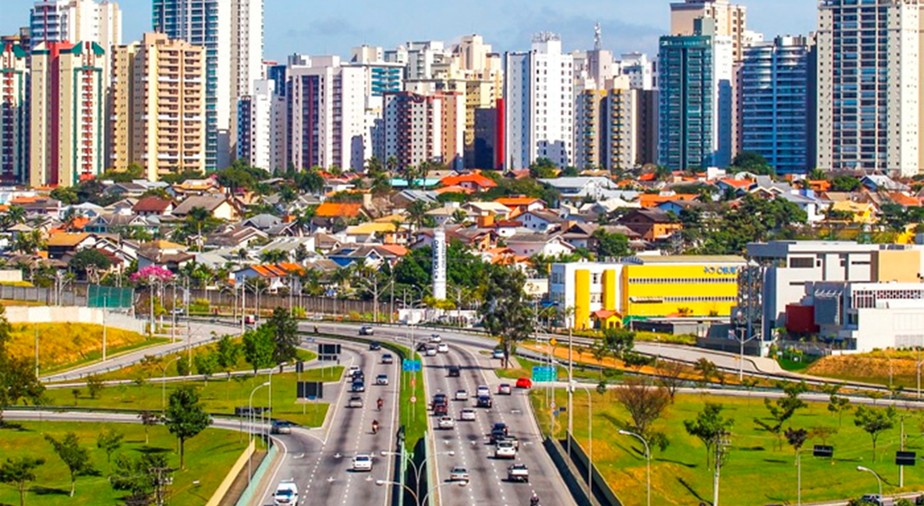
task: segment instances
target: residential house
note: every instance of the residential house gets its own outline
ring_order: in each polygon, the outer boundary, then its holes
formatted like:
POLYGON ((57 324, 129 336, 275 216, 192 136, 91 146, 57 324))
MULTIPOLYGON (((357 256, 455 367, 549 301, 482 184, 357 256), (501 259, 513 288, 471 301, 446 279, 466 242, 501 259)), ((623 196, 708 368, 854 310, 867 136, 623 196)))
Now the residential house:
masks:
POLYGON ((554 188, 560 192, 563 200, 583 200, 585 197, 597 200, 608 198, 614 193, 619 193, 620 190, 616 183, 610 179, 605 177, 564 177, 553 179, 540 179, 540 182, 554 188))
POLYGON ((261 259, 265 253, 272 252, 279 252, 283 253, 289 262, 296 262, 300 263, 311 257, 318 256, 315 250, 315 237, 277 237, 257 251, 257 257, 261 259))
POLYGON ((394 266, 400 259, 406 255, 409 251, 406 247, 400 245, 390 244, 371 244, 367 245, 345 245, 327 255, 328 259, 333 261, 342 267, 348 266, 357 261, 363 261, 367 264, 377 268, 387 262, 389 265, 394 266))
POLYGON ((92 234, 84 232, 78 233, 72 233, 60 232, 49 236, 46 241, 46 245, 48 253, 48 258, 59 260, 71 256, 78 251, 85 249, 94 247, 97 242, 97 237, 92 234))
POLYGON ((518 196, 514 197, 504 197, 493 200, 494 202, 503 205, 508 208, 517 213, 532 211, 542 210, 547 207, 547 203, 541 199, 537 198, 522 196, 518 196))
POLYGON ((545 210, 533 210, 515 216, 515 219, 523 224, 523 227, 533 231, 541 232, 545 233, 553 229, 559 228, 565 221, 555 213, 545 210))
POLYGON ((542 233, 529 232, 527 233, 522 233, 506 239, 506 247, 510 249, 514 254, 529 257, 540 255, 551 257, 572 253, 576 248, 568 243, 560 233, 550 235, 542 233))
POLYGON ((349 224, 369 220, 369 215, 364 209, 362 203, 345 203, 325 202, 317 207, 311 223, 315 231, 333 232, 337 229, 345 228, 349 224))
POLYGON ((263 213, 243 220, 241 224, 244 226, 252 227, 265 232, 274 227, 279 225, 283 222, 279 217, 269 214, 263 213))
POLYGON ((113 234, 126 232, 133 229, 145 231, 149 233, 155 233, 159 227, 157 223, 151 223, 148 218, 139 215, 110 213, 104 213, 91 220, 84 226, 84 231, 92 233, 105 234, 113 234))
POLYGON ((479 172, 470 172, 470 173, 459 175, 452 175, 442 178, 439 183, 445 187, 457 186, 473 192, 477 192, 486 191, 491 189, 497 187, 497 183, 493 180, 483 175, 479 172))
POLYGON ((830 211, 841 214, 847 217, 846 221, 855 224, 875 224, 878 220, 878 209, 876 205, 870 202, 856 202, 848 200, 842 200, 831 204, 830 211))
POLYGON ((132 208, 133 213, 140 216, 161 216, 170 215, 175 207, 175 203, 171 199, 167 199, 155 196, 148 196, 140 199, 132 208))
POLYGON ((176 272, 189 262, 195 260, 195 254, 187 252, 187 247, 183 245, 164 240, 156 240, 141 244, 138 254, 138 267, 139 269, 153 265, 157 265, 176 272))
POLYGON ((672 236, 675 232, 682 230, 682 224, 671 218, 666 212, 656 209, 640 209, 631 211, 617 221, 617 225, 623 225, 641 236, 643 240, 651 242, 656 241, 665 240, 672 236))
POLYGON ((810 190, 793 190, 793 192, 783 193, 776 197, 787 201, 794 204, 806 213, 808 223, 813 224, 817 223, 825 219, 825 212, 828 206, 823 202, 810 190))
POLYGON ((672 192, 664 192, 657 194, 650 193, 640 194, 637 200, 641 208, 646 209, 654 208, 666 202, 677 201, 691 201, 699 199, 699 195, 695 194, 679 194, 672 192))
POLYGON ((871 191, 900 192, 907 192, 911 190, 909 186, 895 180, 885 175, 864 175, 860 181, 862 185, 871 191))
POLYGON ((240 249, 248 249, 252 247, 254 243, 267 241, 269 237, 266 233, 250 226, 239 224, 228 225, 207 236, 203 246, 207 249, 212 249, 227 248, 235 250, 240 249))
POLYGON ((428 205, 432 206, 439 205, 438 194, 436 191, 406 189, 395 194, 392 198, 392 204, 398 208, 405 208, 414 202, 421 201, 428 205))
POLYGON ((255 280, 261 280, 269 293, 276 293, 281 289, 289 289, 294 293, 301 292, 301 286, 300 278, 306 270, 298 264, 287 262, 281 262, 279 263, 270 263, 247 266, 234 272, 233 277, 236 285, 239 286, 246 281, 255 280))
POLYGON ((214 218, 229 221, 237 221, 240 217, 241 213, 240 208, 227 197, 223 195, 204 195, 200 196, 190 196, 183 200, 179 205, 174 208, 172 214, 180 218, 184 218, 197 208, 201 208, 214 218))
POLYGON ((342 234, 347 240, 347 243, 361 244, 370 243, 378 243, 393 244, 397 242, 397 236, 396 232, 400 228, 395 222, 368 222, 348 227, 342 234))

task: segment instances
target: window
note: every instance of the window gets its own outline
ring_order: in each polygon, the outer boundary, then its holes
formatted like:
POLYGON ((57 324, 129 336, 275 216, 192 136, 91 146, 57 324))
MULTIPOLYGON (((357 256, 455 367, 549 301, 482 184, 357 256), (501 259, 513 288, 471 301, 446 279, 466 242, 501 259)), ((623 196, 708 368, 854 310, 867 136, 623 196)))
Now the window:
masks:
POLYGON ((804 257, 800 258, 791 258, 789 268, 812 268, 814 265, 814 258, 808 258, 804 257))

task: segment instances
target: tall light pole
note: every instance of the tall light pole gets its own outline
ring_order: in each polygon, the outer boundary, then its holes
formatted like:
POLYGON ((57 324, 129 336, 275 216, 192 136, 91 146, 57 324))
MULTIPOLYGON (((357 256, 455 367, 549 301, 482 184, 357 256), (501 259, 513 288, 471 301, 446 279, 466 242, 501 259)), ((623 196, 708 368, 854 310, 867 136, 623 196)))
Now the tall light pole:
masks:
POLYGON ((105 362, 107 359, 107 331, 106 322, 107 302, 107 298, 104 294, 103 298, 102 319, 102 362, 105 362))
MULTIPOLYGON (((248 431, 249 437, 249 441, 253 441, 253 425, 254 421, 253 410, 253 397, 257 390, 265 386, 269 386, 270 382, 265 382, 254 387, 250 394, 248 404, 248 416, 250 417, 250 421, 248 431)), ((252 454, 248 459, 248 483, 250 483, 252 474, 252 454)))
POLYGON ((639 434, 625 430, 619 430, 619 434, 636 438, 643 443, 645 450, 645 455, 647 468, 646 477, 646 488, 647 506, 651 506, 651 470, 650 466, 651 462, 651 456, 649 443, 644 437, 639 434))
POLYGON ((592 483, 593 476, 592 472, 593 468, 593 434, 592 417, 593 413, 592 396, 590 389, 585 385, 577 383, 572 383, 572 385, 579 385, 584 389, 588 396, 588 408, 589 412, 588 417, 588 468, 587 477, 588 487, 591 496, 593 496, 592 483))
POLYGON ((876 472, 869 468, 862 466, 857 466, 856 470, 859 472, 867 472, 875 476, 877 480, 879 489, 879 497, 882 498, 883 489, 881 477, 876 472))
MULTIPOLYGON (((572 319, 568 313, 572 308, 565 307, 565 312, 567 316, 565 323, 568 327, 568 378, 569 386, 567 394, 568 396, 567 400, 568 404, 567 408, 568 414, 568 432, 570 436, 573 432, 573 328, 572 319)), ((571 436, 566 440, 567 446, 567 452, 570 460, 571 454, 571 436)))
POLYGON ((415 475, 415 483, 417 487, 416 493, 414 494, 416 498, 420 493, 419 487, 421 482, 420 477, 420 470, 425 467, 431 457, 434 457, 442 455, 455 456, 455 451, 438 452, 430 454, 418 465, 412 460, 409 454, 405 453, 403 455, 400 453, 382 450, 379 454, 383 457, 388 456, 396 456, 401 457, 403 456, 406 463, 411 465, 411 467, 414 471, 415 475))
POLYGON ((744 313, 739 310, 736 314, 736 319, 739 327, 733 331, 740 345, 739 364, 739 382, 743 382, 744 347, 746 343, 754 339, 757 335, 750 335, 750 317, 745 317, 744 313), (747 332, 748 335, 741 335, 740 332, 747 332), (747 327, 744 327, 745 320, 747 320, 747 327))

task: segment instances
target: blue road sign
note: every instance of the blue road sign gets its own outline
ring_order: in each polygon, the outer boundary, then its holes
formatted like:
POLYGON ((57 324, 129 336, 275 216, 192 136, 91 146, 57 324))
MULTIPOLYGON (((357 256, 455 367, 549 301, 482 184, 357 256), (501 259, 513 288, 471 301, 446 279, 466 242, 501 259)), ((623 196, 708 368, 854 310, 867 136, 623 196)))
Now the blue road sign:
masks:
POLYGON ((422 366, 421 361, 417 360, 404 359, 402 363, 402 368, 404 372, 417 372, 421 371, 422 366))
POLYGON ((532 382, 554 382, 557 378, 556 366, 534 366, 532 369, 532 382))

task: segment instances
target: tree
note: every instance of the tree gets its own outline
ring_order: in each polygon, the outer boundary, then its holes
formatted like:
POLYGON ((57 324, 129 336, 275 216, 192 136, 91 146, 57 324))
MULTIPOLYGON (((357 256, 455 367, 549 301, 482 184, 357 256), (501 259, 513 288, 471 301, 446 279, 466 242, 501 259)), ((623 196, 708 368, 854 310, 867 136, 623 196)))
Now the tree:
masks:
POLYGON ((219 340, 217 344, 216 355, 217 363, 222 369, 227 371, 230 370, 236 366, 241 349, 240 345, 234 341, 230 335, 224 335, 219 340))
POLYGON ((297 358, 297 347, 299 343, 298 328, 297 322, 285 308, 278 307, 273 310, 272 315, 265 325, 267 325, 272 333, 275 346, 273 356, 273 363, 279 363, 286 362, 297 358))
POLYGON ((68 432, 60 442, 46 433, 45 438, 52 446, 55 452, 58 456, 68 468, 71 481, 70 497, 74 497, 76 486, 76 480, 78 476, 83 476, 93 474, 95 470, 89 460, 89 453, 86 448, 80 446, 77 436, 72 432, 68 432))
POLYGON ((826 426, 815 426, 810 428, 809 433, 809 438, 817 438, 821 440, 823 445, 827 445, 827 440, 838 433, 838 429, 834 427, 826 426))
POLYGON ((684 383, 683 376, 687 366, 678 361, 664 360, 659 360, 657 364, 658 384, 665 388, 670 398, 671 403, 673 403, 676 393, 684 383))
POLYGON ((177 373, 178 376, 189 376, 191 373, 192 363, 191 365, 190 360, 187 356, 183 356, 178 359, 176 363, 177 373))
POLYGON ((703 409, 694 420, 684 420, 684 426, 686 431, 689 435, 697 437, 706 446, 707 464, 707 468, 710 464, 711 460, 712 450, 717 444, 721 444, 721 439, 728 434, 733 424, 733 419, 722 417, 721 413, 723 409, 722 405, 711 403, 706 403, 703 409))
POLYGON ((598 258, 602 259, 607 258, 619 258, 629 256, 631 252, 628 239, 624 234, 616 233, 608 233, 604 228, 599 228, 593 232, 592 236, 595 246, 594 250, 598 258))
POLYGON ((841 192, 852 192, 858 189, 861 185, 860 180, 852 176, 846 175, 837 175, 831 181, 831 187, 832 191, 841 192))
POLYGON ((87 248, 80 251, 75 254, 68 263, 68 267, 78 275, 86 272, 87 268, 94 268, 100 271, 108 270, 112 264, 111 260, 99 250, 87 248))
POLYGON ((156 425, 161 422, 161 417, 157 413, 150 411, 142 411, 137 415, 140 421, 144 428, 145 436, 145 445, 149 444, 149 428, 156 425))
POLYGON ((882 432, 892 429, 895 423, 896 412, 894 407, 890 406, 884 410, 875 408, 868 408, 860 405, 855 412, 854 424, 870 435, 872 444, 873 456, 873 461, 876 461, 876 448, 878 439, 882 432))
POLYGON ((137 458, 132 458, 126 455, 119 455, 116 460, 116 469, 110 477, 110 482, 115 490, 121 490, 128 491, 130 495, 125 499, 127 504, 135 506, 145 506, 153 504, 163 504, 164 489, 173 470, 168 467, 166 455, 159 453, 146 453, 137 458))
POLYGON ((51 198, 59 201, 65 205, 75 205, 79 203, 80 199, 76 190, 72 187, 67 187, 59 186, 52 190, 50 194, 51 198))
POLYGON ((37 480, 36 479, 35 469, 44 464, 45 460, 41 458, 35 458, 26 456, 14 459, 8 457, 6 462, 0 465, 0 483, 6 483, 13 484, 19 493, 20 499, 20 506, 24 506, 24 500, 27 483, 37 480))
POLYGON ((265 251, 260 254, 260 258, 261 262, 268 263, 273 263, 273 264, 288 261, 288 255, 285 251, 278 249, 273 249, 271 250, 265 251))
POLYGON ((838 426, 841 427, 842 417, 843 413, 850 410, 850 400, 849 398, 837 395, 841 387, 840 385, 832 385, 825 390, 829 395, 829 402, 827 408, 829 412, 837 414, 838 418, 838 426))
POLYGON ((709 360, 705 358, 700 358, 694 365, 694 370, 699 374, 701 379, 697 382, 700 384, 700 388, 705 388, 706 385, 711 382, 713 378, 717 378, 719 374, 717 366, 709 360))
POLYGON ((184 453, 186 440, 194 437, 207 428, 212 423, 209 415, 205 412, 201 403, 196 389, 190 386, 182 386, 171 393, 164 420, 169 432, 178 438, 180 453, 180 469, 184 467, 184 453))
POLYGON ((734 159, 732 163, 732 169, 738 171, 743 171, 758 175, 775 175, 775 170, 767 161, 764 156, 756 152, 742 151, 734 159))
POLYGON ((794 450, 798 454, 804 444, 808 438, 808 432, 804 429, 798 429, 788 428, 784 433, 786 439, 788 443, 794 450))
POLYGON ((546 179, 555 178, 558 174, 558 169, 554 163, 548 158, 539 158, 529 166, 531 177, 537 179, 546 179))
POLYGON ((111 455, 121 447, 124 434, 114 429, 108 429, 99 433, 97 439, 97 448, 104 450, 107 456, 107 464, 111 464, 111 455))
POLYGON ((509 367, 509 356, 515 350, 516 344, 532 336, 534 329, 534 311, 526 296, 524 289, 526 279, 522 272, 503 266, 492 265, 487 270, 487 279, 484 287, 483 298, 484 302, 480 309, 484 328, 491 335, 499 337, 501 346, 504 351, 504 366, 509 367))
POLYGON ((603 330, 602 346, 606 349, 608 354, 615 358, 625 360, 629 354, 633 351, 636 332, 623 328, 607 328, 603 330))
POLYGON ((664 449, 667 441, 663 434, 657 434, 651 431, 651 426, 662 414, 671 401, 670 395, 665 387, 654 387, 644 380, 630 377, 623 386, 615 390, 616 399, 628 412, 632 420, 630 428, 648 440, 655 441, 664 449))
POLYGON ((805 402, 798 397, 808 389, 803 382, 799 383, 793 383, 783 384, 784 397, 772 401, 769 399, 764 399, 765 405, 769 412, 771 422, 767 422, 758 418, 754 419, 755 424, 776 436, 778 446, 782 447, 782 438, 785 424, 795 413, 799 409, 806 407, 805 402))
POLYGON ((246 360, 253 368, 255 373, 262 368, 272 367, 275 363, 273 359, 276 345, 271 329, 266 325, 261 325, 258 329, 247 331, 242 338, 243 344, 243 353, 246 360))
POLYGON ((195 354, 194 363, 197 374, 203 375, 206 380, 218 369, 218 363, 216 353, 208 352, 195 354))
POLYGON ((87 389, 91 399, 96 399, 105 386, 102 379, 99 375, 94 374, 87 376, 86 383, 87 389))
POLYGON ((5 315, 5 308, 0 305, 0 426, 3 426, 3 412, 6 407, 14 405, 23 400, 36 404, 41 401, 45 387, 36 376, 34 364, 31 359, 24 357, 13 357, 7 346, 11 339, 10 326, 5 315))

